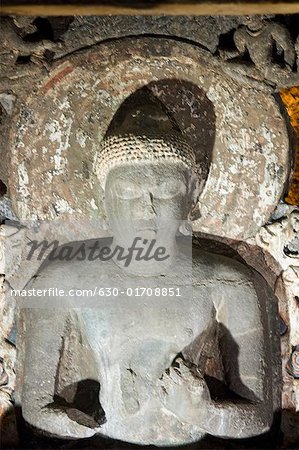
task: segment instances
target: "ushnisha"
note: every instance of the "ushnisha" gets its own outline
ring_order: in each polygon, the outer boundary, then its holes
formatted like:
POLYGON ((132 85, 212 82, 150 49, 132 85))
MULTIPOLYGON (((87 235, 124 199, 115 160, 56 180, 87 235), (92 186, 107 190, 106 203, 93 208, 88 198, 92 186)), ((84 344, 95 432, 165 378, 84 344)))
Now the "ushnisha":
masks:
POLYGON ((109 136, 104 139, 100 147, 99 154, 99 161, 96 170, 97 175, 103 189, 104 189, 107 175, 112 168, 119 166, 123 166, 134 163, 143 162, 153 163, 162 161, 169 162, 173 161, 182 163, 187 168, 194 171, 198 174, 199 168, 196 164, 196 158, 192 149, 186 141, 178 135, 154 137, 155 136, 126 134, 127 135, 109 136))

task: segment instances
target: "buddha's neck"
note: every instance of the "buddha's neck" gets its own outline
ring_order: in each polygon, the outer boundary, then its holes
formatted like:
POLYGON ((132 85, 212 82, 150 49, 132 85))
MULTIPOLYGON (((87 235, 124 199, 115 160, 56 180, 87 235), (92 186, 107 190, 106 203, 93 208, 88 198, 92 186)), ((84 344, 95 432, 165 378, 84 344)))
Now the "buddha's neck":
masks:
POLYGON ((176 241, 175 239, 170 242, 165 243, 163 239, 163 245, 154 239, 148 240, 142 240, 141 238, 137 238, 130 243, 113 238, 111 249, 112 259, 119 267, 124 269, 127 272, 139 276, 154 276, 163 274, 168 271, 170 266, 173 264, 178 252, 176 241))

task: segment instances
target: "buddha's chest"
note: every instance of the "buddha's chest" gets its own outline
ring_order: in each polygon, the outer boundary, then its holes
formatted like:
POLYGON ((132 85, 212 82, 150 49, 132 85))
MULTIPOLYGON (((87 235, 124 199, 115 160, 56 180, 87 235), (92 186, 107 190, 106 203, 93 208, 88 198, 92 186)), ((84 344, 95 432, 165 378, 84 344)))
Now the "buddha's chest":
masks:
POLYGON ((211 296, 206 287, 185 289, 178 287, 172 288, 159 288, 141 286, 132 294, 131 290, 126 291, 114 289, 111 294, 98 296, 97 305, 91 308, 84 308, 80 311, 82 330, 94 352, 102 357, 106 354, 115 361, 126 357, 130 354, 138 354, 139 360, 144 355, 154 354, 156 359, 159 355, 171 353, 178 354, 186 346, 190 344, 207 326, 210 321, 213 309, 211 296))
POLYGON ((109 359, 111 365, 120 364, 122 360, 137 360, 139 366, 151 366, 151 354, 155 360, 174 357, 188 345, 206 328, 210 321, 213 309, 213 297, 211 288, 205 284, 192 286, 192 272, 172 273, 166 276, 148 277, 135 277, 116 270, 112 264, 104 272, 92 271, 79 273, 74 288, 85 288, 96 295, 86 296, 86 307, 79 310, 82 332, 86 338, 96 358, 100 361, 109 359))

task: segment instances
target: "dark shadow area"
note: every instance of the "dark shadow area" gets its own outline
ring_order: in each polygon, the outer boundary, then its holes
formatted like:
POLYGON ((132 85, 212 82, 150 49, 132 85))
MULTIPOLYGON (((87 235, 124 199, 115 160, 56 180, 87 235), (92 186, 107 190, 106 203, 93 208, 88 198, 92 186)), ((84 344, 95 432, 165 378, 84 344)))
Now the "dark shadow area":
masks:
POLYGON ((247 403, 257 403, 258 399, 253 391, 242 382, 239 365, 239 347, 229 330, 222 323, 218 322, 214 318, 214 322, 189 345, 182 352, 186 365, 194 366, 194 371, 195 377, 198 369, 204 377, 209 389, 211 397, 214 401, 233 401, 247 403))
MULTIPOLYGON (((18 429, 20 438, 19 443, 15 445, 4 444, 0 449, 7 450, 49 450, 51 449, 64 450, 70 449, 75 450, 129 450, 225 450, 260 450, 264 449, 271 450, 282 448, 282 435, 279 430, 279 424, 280 418, 278 414, 274 421, 272 431, 262 436, 256 438, 236 440, 229 439, 227 440, 213 437, 208 435, 199 442, 182 446, 158 447, 151 445, 136 445, 99 436, 87 439, 75 440, 65 440, 38 435, 19 416, 19 425, 18 429)), ((297 449, 298 447, 293 444, 292 446, 283 448, 297 449)))
POLYGON ((222 357, 222 361, 224 370, 224 375, 225 383, 229 390, 230 395, 232 395, 232 400, 246 400, 250 403, 258 402, 258 399, 253 391, 246 386, 241 380, 239 364, 239 347, 229 330, 220 322, 218 325, 219 330, 218 334, 219 338, 219 343, 220 353, 222 357), (234 380, 234 385, 238 388, 238 393, 234 391, 230 388, 232 380, 234 380))
POLYGON ((49 20, 47 18, 39 17, 38 17, 32 22, 34 26, 35 25, 37 30, 34 33, 24 36, 23 40, 29 42, 37 42, 43 40, 53 40, 54 35, 52 27, 49 20))
POLYGON ((272 46, 272 62, 282 68, 285 68, 286 66, 285 58, 283 50, 279 48, 276 41, 273 41, 272 46))
POLYGON ((4 196, 7 192, 7 187, 5 183, 1 180, 0 181, 0 197, 4 196))
POLYGON ((31 60, 31 56, 29 55, 19 55, 16 59, 15 64, 26 64, 30 62, 31 60))
POLYGON ((224 50, 236 50, 236 47, 234 41, 234 34, 236 30, 234 28, 226 33, 220 35, 219 38, 219 49, 224 50))
POLYGON ((286 26, 294 42, 298 35, 298 32, 299 14, 290 14, 282 15, 278 14, 275 18, 276 21, 286 26))
MULTIPOLYGON (((228 440, 220 439, 209 436, 196 443, 182 446, 158 447, 145 445, 145 446, 136 445, 118 441, 98 436, 89 439, 75 440, 64 440, 39 436, 36 434, 23 422, 22 428, 19 428, 19 433, 21 437, 20 442, 17 446, 9 445, 0 448, 4 450, 20 450, 24 449, 45 450, 55 449, 60 450, 65 450, 69 449, 76 450, 90 449, 101 450, 153 450, 157 449, 164 450, 259 450, 266 449, 271 450, 282 448, 282 437, 278 427, 279 423, 278 421, 279 417, 274 419, 273 431, 260 437, 242 440, 228 440)), ((297 449, 298 447, 295 443, 290 446, 283 447, 284 448, 297 449)))
POLYGON ((234 52, 234 56, 231 56, 229 59, 230 62, 241 63, 248 65, 252 65, 253 63, 249 54, 248 50, 246 49, 244 53, 240 53, 235 44, 234 37, 236 30, 237 29, 233 29, 226 33, 220 35, 219 38, 219 49, 217 52, 218 57, 220 52, 221 51, 226 52, 231 53, 229 52, 234 52))
POLYGON ((216 240, 209 236, 205 236, 199 233, 193 233, 193 245, 194 245, 204 251, 225 256, 236 260, 245 264, 247 263, 244 260, 239 254, 232 246, 225 242, 218 240, 216 240))
POLYGON ((288 327, 280 315, 279 318, 279 332, 280 336, 284 336, 287 332, 288 331, 288 327))
POLYGON ((0 126, 3 123, 6 118, 7 114, 5 110, 2 106, 1 104, 0 106, 0 126))
POLYGON ((65 411, 69 418, 80 424, 92 428, 97 427, 106 422, 105 413, 99 401, 100 385, 96 380, 81 380, 80 382, 67 386, 59 395, 55 395, 52 403, 48 405, 48 408, 59 408, 65 411), (72 396, 72 401, 67 401, 66 398, 68 398, 72 396))
POLYGON ((73 20, 73 16, 50 16, 48 17, 38 17, 33 20, 32 24, 35 25, 36 29, 35 33, 28 34, 23 37, 23 40, 27 42, 38 42, 43 40, 58 41, 62 35, 66 32, 70 24, 73 20))

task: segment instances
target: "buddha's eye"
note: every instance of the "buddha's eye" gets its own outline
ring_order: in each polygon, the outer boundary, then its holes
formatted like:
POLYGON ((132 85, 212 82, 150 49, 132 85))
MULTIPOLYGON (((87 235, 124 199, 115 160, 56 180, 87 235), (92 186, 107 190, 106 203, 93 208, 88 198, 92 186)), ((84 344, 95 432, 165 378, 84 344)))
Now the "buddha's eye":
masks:
POLYGON ((118 198, 125 200, 137 199, 141 197, 142 193, 139 187, 132 183, 122 181, 118 181, 118 182, 115 186, 115 192, 118 198))
POLYGON ((157 186, 155 188, 155 196, 156 198, 167 199, 172 198, 178 195, 185 195, 187 190, 185 185, 182 181, 178 180, 169 180, 161 183, 157 186))

